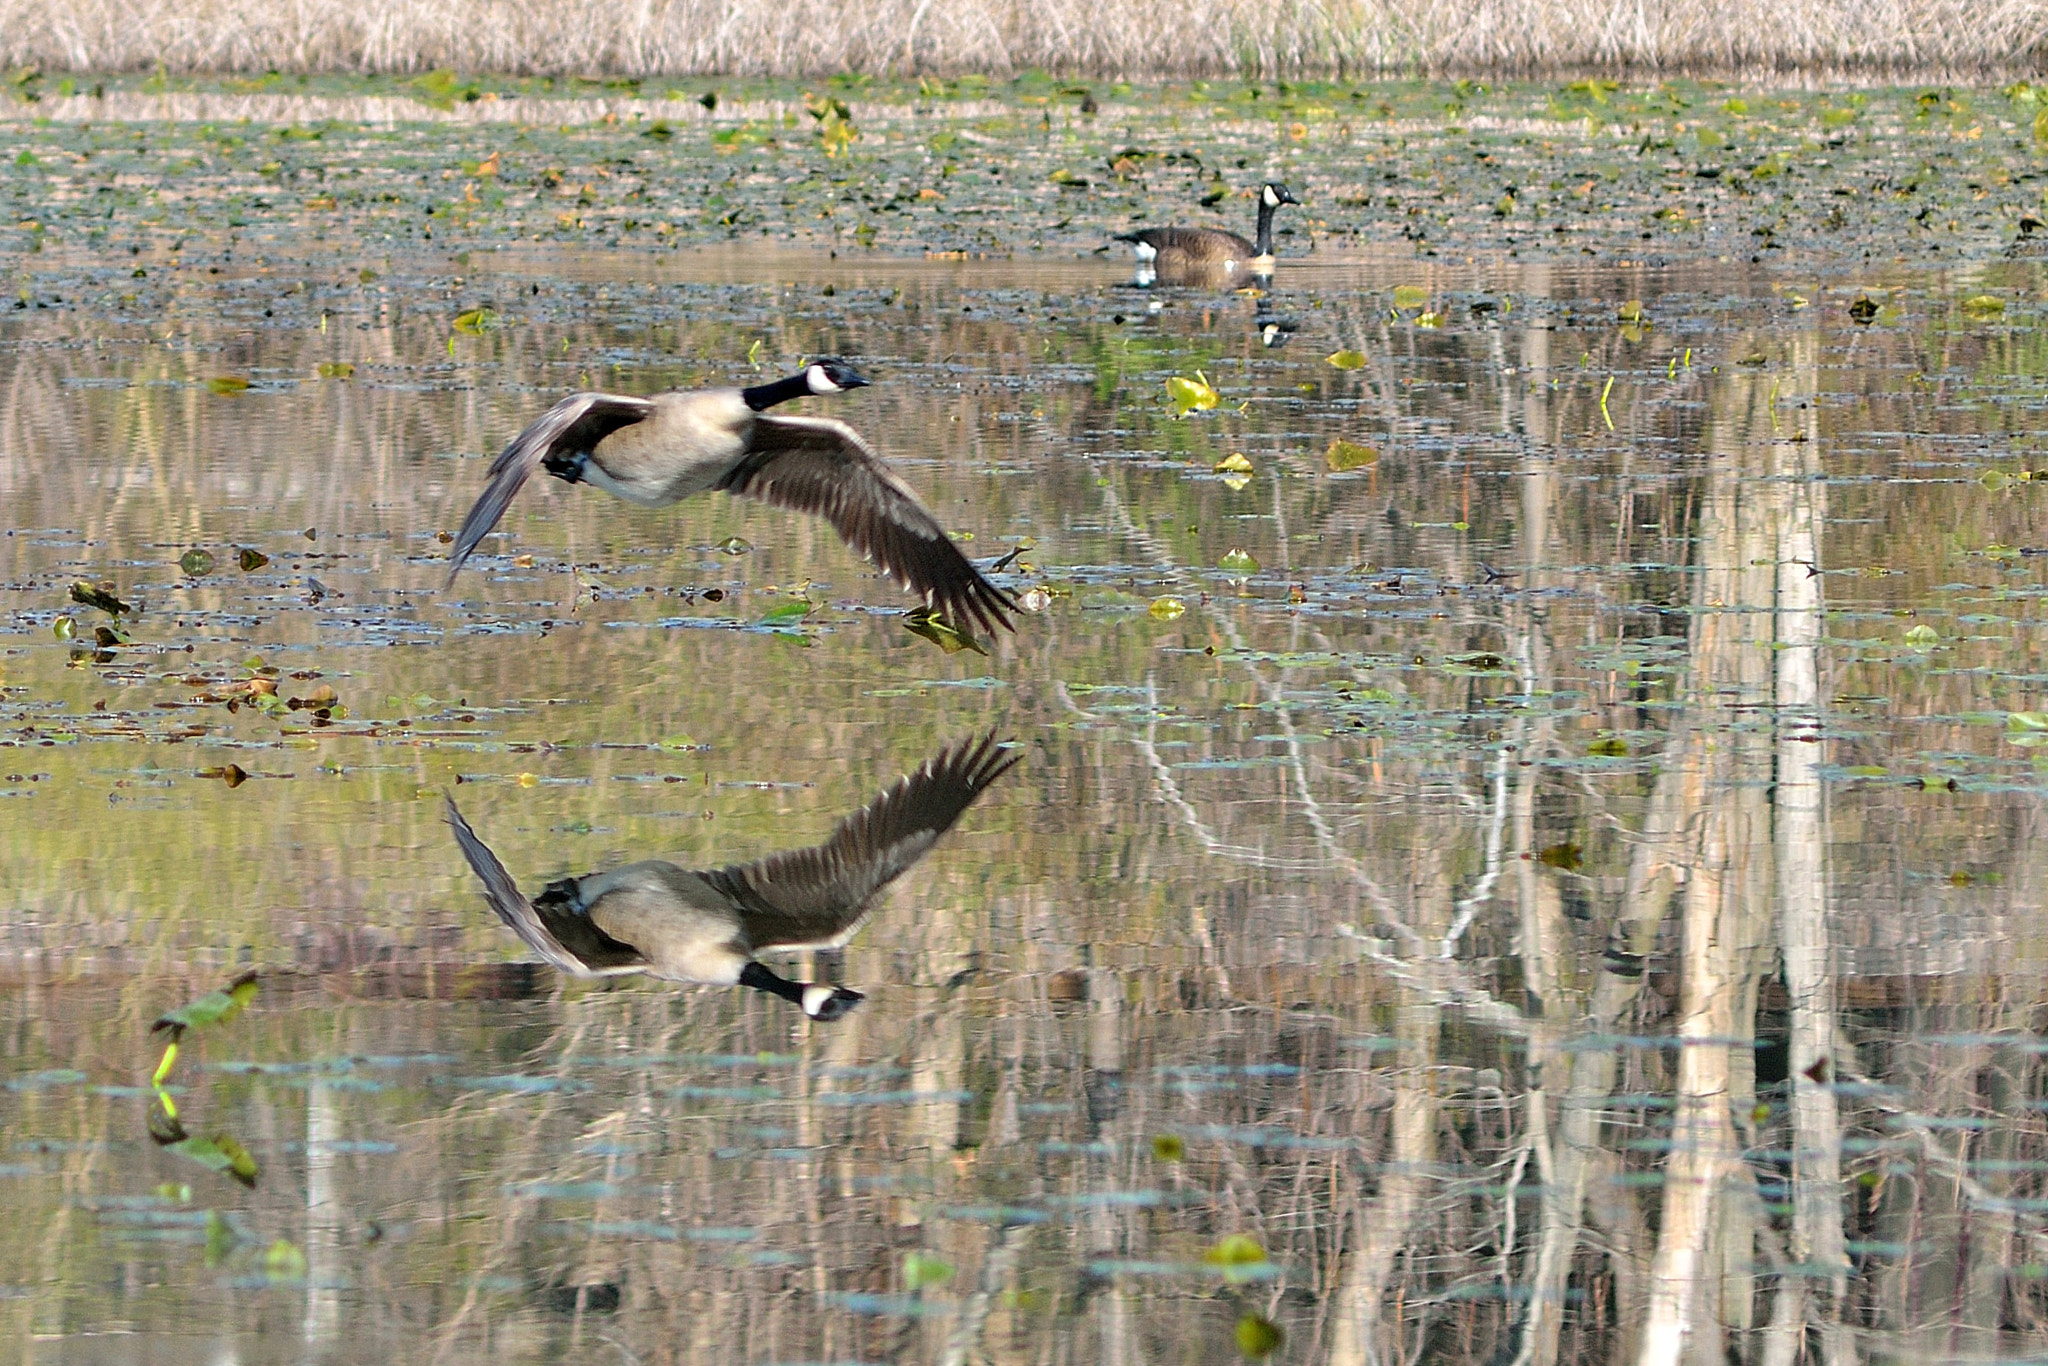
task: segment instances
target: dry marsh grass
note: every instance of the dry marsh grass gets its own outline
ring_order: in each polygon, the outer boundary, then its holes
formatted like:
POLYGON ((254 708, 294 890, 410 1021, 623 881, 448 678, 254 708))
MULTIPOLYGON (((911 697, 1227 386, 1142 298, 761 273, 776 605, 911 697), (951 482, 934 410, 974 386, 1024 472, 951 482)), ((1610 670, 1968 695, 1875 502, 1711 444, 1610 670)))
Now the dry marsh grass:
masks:
POLYGON ((263 72, 406 72, 438 68, 532 74, 811 76, 826 73, 1005 73, 1029 69, 1129 76, 1362 74, 1387 71, 1510 72, 1597 69, 1704 73, 1811 70, 1882 72, 2002 70, 2028 65, 2048 46, 2048 2, 2027 0, 1539 0, 1214 0, 1196 10, 1177 0, 664 0, 602 6, 586 0, 233 0, 0 0, 0 62, 76 71, 263 72))

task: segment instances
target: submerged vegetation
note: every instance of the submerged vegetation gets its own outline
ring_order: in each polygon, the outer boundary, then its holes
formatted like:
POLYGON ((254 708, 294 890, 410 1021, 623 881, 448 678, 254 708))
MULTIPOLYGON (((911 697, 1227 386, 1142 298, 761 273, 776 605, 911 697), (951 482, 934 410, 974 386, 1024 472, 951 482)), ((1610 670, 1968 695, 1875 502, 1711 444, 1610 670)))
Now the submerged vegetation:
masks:
MULTIPOLYGON (((2048 249, 2048 106, 2035 86, 1791 90, 1696 81, 1517 83, 1434 81, 1072 85, 1039 77, 881 82, 712 82, 616 89, 539 79, 475 82, 450 103, 441 83, 376 78, 116 79, 38 78, 1 97, 0 249, 65 247, 145 254, 128 293, 145 312, 170 280, 166 260, 228 249, 341 254, 345 266, 303 271, 305 289, 377 292, 385 254, 423 249, 450 256, 510 245, 660 249, 728 241, 903 252, 1117 251, 1112 236, 1148 222, 1249 230, 1260 179, 1282 175, 1306 203, 1276 234, 1282 260, 1387 244, 1425 255, 1486 250, 1522 257, 1786 259, 1809 251, 1853 259, 1943 259, 2048 249)), ((454 333, 485 334, 518 312, 511 299, 456 310, 454 333)))

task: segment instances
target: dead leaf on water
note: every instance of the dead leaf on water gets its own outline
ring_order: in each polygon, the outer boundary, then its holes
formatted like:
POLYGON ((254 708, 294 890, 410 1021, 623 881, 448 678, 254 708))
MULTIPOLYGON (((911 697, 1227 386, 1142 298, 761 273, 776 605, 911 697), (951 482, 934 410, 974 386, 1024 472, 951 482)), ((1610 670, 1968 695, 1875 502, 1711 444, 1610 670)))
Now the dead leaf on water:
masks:
POLYGON ((988 649, 972 635, 933 613, 928 608, 917 608, 906 614, 902 622, 908 631, 939 646, 948 655, 968 650, 986 657, 989 653, 988 649))
POLYGON ((1343 370, 1355 370, 1363 367, 1367 362, 1367 358, 1361 351, 1350 349, 1341 349, 1326 356, 1326 362, 1333 367, 1343 370))
POLYGON ((220 778, 230 789, 238 787, 249 778, 249 774, 238 765, 232 763, 225 766, 209 768, 199 771, 198 776, 205 778, 220 778))
POLYGON ((105 611, 114 616, 135 612, 135 608, 115 596, 112 582, 96 585, 83 581, 76 581, 70 588, 70 599, 83 605, 105 611))
POLYGON ((271 559, 266 555, 251 548, 243 548, 238 553, 237 560, 241 569, 246 572, 250 572, 269 564, 271 559))
POLYGON ((1190 411, 1205 411, 1215 408, 1220 400, 1219 394, 1199 371, 1193 379, 1177 376, 1169 378, 1166 382, 1169 397, 1175 409, 1176 416, 1185 417, 1190 411))
POLYGON ((230 395, 241 393, 248 390, 252 385, 246 377, 229 375, 210 378, 205 381, 206 387, 215 394, 230 395))
POLYGON ((1562 842, 1547 847, 1539 851, 1536 856, 1537 861, 1545 866, 1567 871, 1576 871, 1582 866, 1583 852, 1580 846, 1570 842, 1562 842))

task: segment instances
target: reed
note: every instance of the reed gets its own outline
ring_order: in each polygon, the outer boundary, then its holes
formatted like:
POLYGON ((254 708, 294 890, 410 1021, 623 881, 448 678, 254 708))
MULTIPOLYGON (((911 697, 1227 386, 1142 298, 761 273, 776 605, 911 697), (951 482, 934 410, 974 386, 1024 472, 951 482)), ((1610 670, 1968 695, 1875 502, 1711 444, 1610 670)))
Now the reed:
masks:
POLYGON ((0 0, 0 63, 70 71, 264 72, 410 72, 440 68, 525 74, 812 76, 838 72, 882 74, 1047 71, 1137 77, 1360 75, 1385 72, 1524 73, 1587 69, 1676 73, 1830 71, 1854 74, 2008 70, 2028 65, 2048 46, 2048 6, 2037 0, 1730 0, 1708 6, 1696 0, 1211 0, 1191 24, 1189 7, 1175 0, 651 0, 628 5, 595 5, 586 0, 73 0, 0 0))

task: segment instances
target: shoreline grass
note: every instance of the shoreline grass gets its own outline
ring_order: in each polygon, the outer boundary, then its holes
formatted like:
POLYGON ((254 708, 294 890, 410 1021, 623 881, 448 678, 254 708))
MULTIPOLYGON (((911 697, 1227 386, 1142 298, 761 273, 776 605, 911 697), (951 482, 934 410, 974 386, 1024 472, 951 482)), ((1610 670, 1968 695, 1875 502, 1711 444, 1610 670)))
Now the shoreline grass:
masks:
POLYGON ((1089 76, 1164 77, 1410 74, 1537 75, 1590 71, 1638 75, 1749 75, 1821 70, 1847 77, 2024 72, 2048 56, 2048 7, 2039 0, 1727 0, 1715 6, 1675 0, 1219 0, 1197 10, 1166 0, 990 0, 969 4, 919 0, 647 0, 634 6, 596 6, 584 0, 270 0, 258 5, 213 0, 0 0, 0 65, 68 71, 199 73, 414 73, 442 68, 511 74, 645 77, 1006 74, 1035 69, 1089 76))

